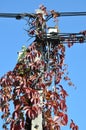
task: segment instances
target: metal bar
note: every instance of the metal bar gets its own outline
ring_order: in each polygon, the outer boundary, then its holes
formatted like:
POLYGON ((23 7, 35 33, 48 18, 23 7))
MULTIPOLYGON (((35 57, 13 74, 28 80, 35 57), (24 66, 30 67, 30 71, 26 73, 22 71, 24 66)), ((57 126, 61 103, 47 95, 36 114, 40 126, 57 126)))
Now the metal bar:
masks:
MULTIPOLYGON (((86 16, 86 12, 55 12, 57 15, 57 17, 68 16, 86 16)), ((47 21, 53 17, 53 15, 51 14, 46 17, 46 21, 47 21)))
POLYGON ((54 40, 52 41, 57 40, 58 40, 64 43, 69 43, 67 42, 75 43, 86 42, 86 36, 82 35, 83 34, 73 35, 75 36, 69 35, 58 35, 60 34, 56 35, 51 35, 53 34, 47 35, 47 34, 43 36, 43 39, 47 40, 45 41, 49 41, 54 40))
POLYGON ((29 17, 32 18, 30 17, 35 18, 36 16, 36 14, 23 13, 0 13, 0 17, 5 18, 12 18, 21 19, 25 17, 29 17))
MULTIPOLYGON (((59 13, 58 17, 61 16, 86 16, 86 12, 63 12, 59 13)), ((57 13, 58 13, 58 12, 57 11, 57 13)))
MULTIPOLYGON (((21 19, 25 17, 30 17, 34 18, 38 15, 36 14, 30 13, 32 14, 28 13, 0 13, 0 17, 5 18, 12 18, 21 19)), ((58 14, 58 17, 63 16, 86 16, 86 12, 54 12, 58 14)), ((46 21, 47 21, 53 17, 53 15, 51 14, 46 17, 46 21)))

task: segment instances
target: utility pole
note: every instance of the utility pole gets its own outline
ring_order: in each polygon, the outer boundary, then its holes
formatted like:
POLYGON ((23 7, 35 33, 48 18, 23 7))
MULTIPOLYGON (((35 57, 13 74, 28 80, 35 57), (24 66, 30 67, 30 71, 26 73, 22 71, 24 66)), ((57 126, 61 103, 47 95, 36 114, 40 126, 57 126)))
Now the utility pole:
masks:
MULTIPOLYGON (((49 69, 50 65, 50 62, 49 64, 50 60, 50 56, 51 44, 53 44, 49 41, 44 39, 41 39, 43 34, 47 34, 47 27, 45 18, 46 16, 46 10, 44 6, 42 7, 41 5, 40 9, 36 10, 37 18, 35 22, 36 26, 36 28, 35 32, 38 39, 36 39, 37 45, 39 44, 39 40, 40 42, 40 47, 38 48, 41 54, 41 57, 39 58, 40 62, 42 60, 46 65, 46 72, 49 73, 50 73, 50 67, 49 69)), ((44 130, 43 127, 43 126, 45 123, 45 119, 42 118, 44 118, 43 115, 43 110, 42 108, 42 112, 38 115, 38 117, 33 120, 32 121, 32 125, 31 123, 32 127, 31 130, 44 130)), ((43 107, 44 101, 43 103, 44 95, 42 88, 41 90, 38 90, 38 91, 40 95, 40 100, 41 106, 43 109, 43 107)), ((45 83, 49 82, 44 79, 44 74, 43 74, 45 70, 44 71, 44 67, 39 68, 41 69, 42 77, 41 75, 42 79, 42 83, 47 84, 45 83)), ((51 30, 51 27, 48 31, 48 35, 50 35, 50 33, 57 33, 57 29, 53 28, 51 30)))
MULTIPOLYGON (((42 111, 36 118, 32 120, 31 125, 31 130, 43 130, 43 118, 42 111)), ((40 98, 41 108, 43 104, 43 92, 44 91, 40 90, 38 91, 40 95, 40 98)))
MULTIPOLYGON (((55 88, 52 88, 53 94, 49 90, 48 92, 48 87, 52 85, 53 80, 55 85, 60 82, 62 73, 62 67, 64 60, 64 54, 65 48, 63 44, 68 44, 69 47, 73 45, 73 43, 78 43, 78 42, 82 43, 86 41, 86 32, 74 33, 59 33, 58 26, 58 25, 53 26, 55 27, 47 27, 47 21, 54 17, 55 21, 57 17, 64 16, 81 16, 86 15, 86 12, 64 12, 60 13, 53 10, 48 14, 47 10, 46 9, 42 4, 39 9, 36 10, 36 14, 30 14, 26 13, 22 14, 12 14, 0 13, 0 17, 4 17, 15 18, 18 20, 25 18, 24 17, 29 18, 28 22, 29 28, 27 31, 29 36, 34 37, 35 37, 35 39, 33 43, 33 48, 35 49, 30 48, 26 49, 28 48, 23 47, 21 53, 19 53, 18 62, 16 69, 14 69, 12 74, 15 74, 10 76, 8 75, 4 77, 6 78, 11 77, 15 75, 18 77, 21 82, 17 81, 16 80, 14 84, 14 78, 11 82, 13 81, 13 85, 17 87, 13 90, 16 94, 17 95, 12 98, 19 100, 20 106, 15 105, 16 110, 20 108, 21 114, 23 115, 21 110, 27 110, 28 115, 31 117, 31 114, 29 109, 36 106, 36 107, 40 106, 41 110, 38 115, 35 116, 37 117, 30 119, 28 116, 27 122, 27 126, 26 130, 37 130, 50 130, 55 128, 59 129, 60 128, 60 124, 62 125, 66 125, 67 123, 67 116, 64 112, 63 114, 62 111, 66 111, 65 98, 65 96, 68 96, 66 92, 59 95, 58 95, 56 86, 53 87, 55 88), (58 108, 58 114, 57 111, 54 111, 56 115, 57 118, 54 119, 53 123, 48 125, 49 121, 52 121, 51 116, 52 118, 52 113, 50 117, 50 111, 51 113, 55 106, 55 109, 58 108), (36 96, 34 94, 36 92, 38 91, 40 100, 40 104, 38 104, 38 101, 33 104, 30 104, 33 102, 31 98, 36 96), (33 96, 30 92, 29 98, 28 97, 29 101, 28 100, 27 102, 27 97, 23 97, 24 94, 28 95, 29 91, 33 92, 33 96), (46 119, 47 118, 45 114, 44 115, 44 111, 49 114, 49 119, 46 119), (23 103, 23 107, 21 107, 20 99, 21 99, 23 103), (22 88, 22 93, 19 98, 19 94, 21 91, 22 88), (26 106, 28 102, 29 102, 30 106, 26 106), (30 83, 30 88, 25 86, 29 86, 27 83, 29 84, 30 83), (35 76, 34 80, 30 79, 35 76), (54 98, 54 94, 56 94, 55 100, 54 98), (56 119, 59 120, 57 124, 56 119), (56 107, 55 103, 58 103, 56 107), (54 106, 52 110, 52 108, 53 104, 54 104, 54 106), (30 122, 29 124, 28 122, 28 118, 30 122), (60 105, 59 107, 58 105, 59 103, 60 105), (47 109, 50 108, 50 110, 47 109), (57 125, 53 126, 55 124, 57 125), (48 126, 51 125, 51 127, 48 126)), ((64 91, 63 87, 60 84, 60 89, 59 89, 62 93, 64 91)), ((18 118, 17 113, 18 112, 14 113, 14 117, 18 118)), ((5 79, 1 78, 3 79, 0 81, 2 86, 6 86, 1 82, 5 79)), ((16 124, 20 123, 20 124, 24 124, 18 120, 16 124)), ((8 87, 7 90, 3 88, 3 92, 8 90, 8 87)), ((35 111, 33 109, 33 118, 34 116, 35 111)), ((3 100, 7 101, 7 98, 3 98, 3 100)), ((8 112, 8 108, 6 108, 5 112, 8 112)), ((21 129, 21 125, 19 125, 19 130, 21 129)), ((14 123, 13 126, 15 127, 15 122, 13 119, 14 123)), ((24 120, 21 118, 20 116, 21 120, 24 120)))

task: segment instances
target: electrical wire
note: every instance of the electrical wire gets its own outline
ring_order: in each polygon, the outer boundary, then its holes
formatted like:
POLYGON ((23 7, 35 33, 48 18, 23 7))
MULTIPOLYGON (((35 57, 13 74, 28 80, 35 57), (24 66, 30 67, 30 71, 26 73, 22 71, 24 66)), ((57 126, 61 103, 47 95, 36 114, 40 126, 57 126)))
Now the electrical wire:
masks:
MULTIPOLYGON (((29 13, 0 13, 0 17, 7 18, 12 18, 21 19, 25 17, 29 17, 36 18, 37 14, 29 13)), ((57 17, 68 16, 86 16, 86 12, 55 12, 57 15, 57 17)), ((46 17, 46 21, 47 21, 54 16, 51 14, 46 17)))
POLYGON ((56 12, 60 15, 57 16, 86 16, 86 12, 62 12, 60 13, 56 12))
POLYGON ((53 33, 47 33, 47 35, 52 35, 52 36, 56 35, 61 36, 67 36, 70 35, 68 36, 80 35, 84 35, 80 32, 81 33, 57 33, 51 32, 53 33))
MULTIPOLYGON (((56 12, 54 13, 58 16, 57 17, 70 16, 86 16, 86 12, 56 12)), ((51 14, 47 16, 46 21, 47 21, 53 17, 53 14, 51 14)))
MULTIPOLYGON (((47 34, 43 35, 43 38, 46 39, 60 39, 58 40, 66 42, 67 40, 71 42, 73 41, 76 42, 80 42, 78 41, 82 38, 83 41, 86 42, 86 34, 85 36, 81 33, 56 33, 58 34, 54 33, 52 34, 47 34)), ((26 13, 0 13, 0 17, 5 18, 15 18, 20 20, 21 19, 25 17, 31 18, 35 19, 37 16, 37 14, 30 13, 32 14, 26 13)), ((86 12, 55 12, 57 15, 57 17, 64 16, 86 16, 86 12)), ((47 21, 54 16, 51 14, 46 17, 46 21, 47 21)))
POLYGON ((53 34, 45 34, 43 35, 43 39, 50 41, 48 40, 54 40, 52 41, 57 40, 61 41, 59 42, 69 43, 67 42, 74 43, 81 43, 85 42, 86 44, 86 35, 84 35, 81 33, 55 33, 53 34))
POLYGON ((5 18, 12 18, 21 19, 25 17, 35 18, 36 16, 36 14, 23 13, 0 13, 0 17, 5 18))

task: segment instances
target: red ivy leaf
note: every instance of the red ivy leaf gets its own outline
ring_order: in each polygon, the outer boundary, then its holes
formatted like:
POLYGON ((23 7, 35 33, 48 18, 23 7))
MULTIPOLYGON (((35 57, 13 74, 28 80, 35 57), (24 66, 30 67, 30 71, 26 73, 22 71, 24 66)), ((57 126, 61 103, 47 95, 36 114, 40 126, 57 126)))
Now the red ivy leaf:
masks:
POLYGON ((63 116, 63 120, 61 121, 62 125, 67 125, 68 121, 68 117, 67 114, 64 114, 63 116))
POLYGON ((70 79, 67 75, 66 77, 65 75, 64 80, 70 80, 70 79))
POLYGON ((76 124, 72 121, 74 120, 71 120, 70 127, 72 130, 78 130, 79 129, 77 125, 74 125, 76 124))
POLYGON ((66 100, 60 100, 60 109, 63 111, 67 111, 67 107, 65 101, 66 100))
POLYGON ((69 95, 67 94, 66 90, 63 89, 62 85, 59 85, 61 89, 60 92, 60 93, 63 99, 64 98, 69 95))

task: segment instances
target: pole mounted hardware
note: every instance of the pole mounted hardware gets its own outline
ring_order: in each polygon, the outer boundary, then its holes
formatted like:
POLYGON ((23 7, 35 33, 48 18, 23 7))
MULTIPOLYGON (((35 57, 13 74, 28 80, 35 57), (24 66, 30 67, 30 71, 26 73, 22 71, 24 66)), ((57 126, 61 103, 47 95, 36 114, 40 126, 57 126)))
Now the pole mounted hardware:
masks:
POLYGON ((34 18, 36 17, 36 14, 23 13, 0 13, 0 17, 3 18, 15 18, 19 20, 25 18, 25 17, 34 18))
MULTIPOLYGON (((3 113, 4 113, 2 117, 5 121, 3 128, 7 129, 7 125, 11 123, 11 128, 15 129, 38 130, 43 130, 60 129, 61 125, 65 126, 68 122, 67 109, 65 102, 66 101, 65 99, 68 95, 61 84, 60 83, 60 82, 63 76, 65 81, 66 80, 70 80, 66 75, 66 78, 64 73, 67 69, 64 63, 65 55, 65 45, 62 45, 66 43, 67 43, 70 48, 74 43, 81 43, 86 42, 86 31, 84 31, 77 33, 61 33, 59 32, 57 19, 58 17, 67 16, 85 16, 86 12, 56 12, 52 9, 49 13, 43 5, 38 9, 37 8, 36 13, 0 13, 0 17, 5 18, 15 18, 18 20, 23 19, 27 20, 28 29, 26 30, 28 34, 31 38, 35 37, 35 39, 31 45, 27 48, 23 46, 21 51, 18 54, 18 61, 13 71, 10 71, 0 79, 1 91, 1 109, 3 113), (57 25, 58 26, 51 27, 47 27, 47 22, 52 18, 56 21, 57 25), (10 105, 9 101, 11 101, 11 99, 14 104, 14 108, 15 110, 12 114, 12 118, 9 118, 10 109, 9 105, 10 105), (54 86, 51 86, 53 82, 54 86)), ((70 82, 69 81, 70 85, 74 85, 70 82)))
POLYGON ((51 10, 48 14, 46 11, 46 7, 42 9, 41 8, 36 10, 36 13, 0 13, 0 18, 14 18, 18 20, 20 20, 25 18, 29 19, 27 20, 28 24, 28 30, 25 31, 27 31, 29 36, 32 38, 32 37, 36 37, 37 35, 38 39, 41 39, 41 37, 43 41, 43 39, 50 40, 58 40, 58 39, 63 42, 65 43, 69 41, 70 42, 74 41, 76 43, 81 42, 85 42, 86 40, 86 35, 82 36, 84 35, 80 33, 59 33, 58 30, 56 34, 55 29, 54 27, 54 34, 52 30, 52 33, 48 34, 48 31, 45 31, 49 29, 46 29, 46 22, 50 20, 50 19, 54 17, 54 18, 59 17, 74 16, 86 16, 86 12, 57 12, 53 10, 51 10))
MULTIPOLYGON (((36 18, 37 14, 33 13, 0 13, 0 17, 3 18, 12 18, 21 19, 25 17, 34 18, 36 18)), ((54 12, 57 16, 58 17, 71 16, 86 16, 86 12, 54 12)), ((54 16, 52 15, 54 14, 49 14, 46 18, 47 21, 54 16)))

